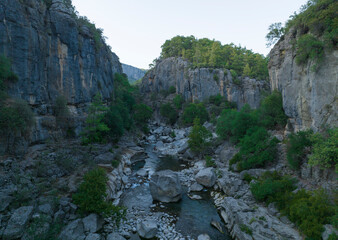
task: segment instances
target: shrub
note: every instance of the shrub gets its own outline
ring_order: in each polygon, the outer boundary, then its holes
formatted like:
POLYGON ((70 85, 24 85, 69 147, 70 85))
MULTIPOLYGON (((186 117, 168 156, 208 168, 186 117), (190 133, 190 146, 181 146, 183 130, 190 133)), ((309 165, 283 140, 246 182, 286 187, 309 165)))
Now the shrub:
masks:
POLYGON ((18 79, 17 75, 11 70, 11 63, 9 59, 2 55, 0 55, 0 91, 6 90, 5 89, 7 84, 11 82, 16 82, 18 79))
POLYGON ((335 129, 328 129, 326 132, 322 133, 317 133, 312 135, 311 140, 313 144, 313 148, 312 153, 309 158, 309 165, 315 166, 319 166, 322 168, 329 168, 333 166, 335 167, 336 172, 338 172, 338 128, 333 128, 335 129))
POLYGON ((107 186, 106 183, 108 179, 105 172, 102 168, 95 168, 85 174, 84 180, 80 185, 78 191, 73 196, 74 203, 78 205, 80 211, 84 213, 94 213, 101 214, 105 216, 114 216, 116 221, 119 222, 125 213, 123 212, 121 208, 113 205, 112 202, 106 200, 107 195, 106 190, 107 186))
POLYGON ((4 135, 8 136, 10 134, 15 134, 19 133, 23 134, 27 134, 29 130, 34 124, 34 117, 33 113, 28 105, 24 100, 17 99, 15 100, 9 100, 3 103, 0 102, 0 132, 4 135))
POLYGON ((174 97, 173 102, 173 103, 176 109, 179 110, 182 108, 182 104, 184 103, 184 99, 183 99, 182 95, 178 94, 174 97))
POLYGON ((249 169, 259 167, 265 167, 266 163, 274 161, 276 154, 276 148, 278 141, 276 138, 270 139, 270 135, 268 133, 265 128, 259 127, 253 127, 247 131, 246 135, 241 139, 239 144, 240 150, 238 154, 240 157, 238 160, 238 170, 249 169))
POLYGON ((217 74, 213 74, 213 80, 218 83, 219 83, 219 76, 217 74))
POLYGON ((108 108, 103 105, 100 94, 97 94, 89 108, 89 112, 88 116, 86 120, 86 125, 82 134, 82 140, 83 144, 96 143, 101 143, 107 140, 105 137, 107 132, 109 132, 109 128, 104 121, 104 118, 108 108))
POLYGON ((203 153, 209 145, 209 140, 211 139, 212 135, 205 127, 200 124, 200 120, 197 118, 195 118, 193 127, 189 136, 188 144, 190 149, 194 152, 199 153, 203 153))
POLYGON ((320 63, 322 61, 324 54, 324 43, 319 40, 318 40, 313 36, 309 34, 305 34, 300 37, 297 41, 296 64, 303 64, 307 63, 308 59, 313 60, 314 60, 316 64, 320 63))
POLYGON ((160 112, 161 116, 165 117, 168 123, 173 125, 177 120, 178 115, 176 110, 174 109, 170 103, 165 103, 167 104, 162 104, 160 108, 160 112))
POLYGON ((220 106, 223 101, 224 103, 225 99, 225 98, 219 94, 218 95, 210 96, 209 98, 209 102, 217 106, 220 106))
POLYGON ((176 93, 176 88, 174 86, 170 86, 168 92, 170 93, 168 94, 172 94, 176 93))
POLYGON ((273 91, 271 95, 266 97, 262 102, 261 107, 259 108, 261 124, 269 129, 277 127, 283 128, 286 124, 287 120, 287 116, 285 114, 283 109, 282 96, 276 89, 275 91, 273 91))
POLYGON ((251 236, 252 234, 252 229, 247 226, 248 225, 241 224, 240 226, 240 230, 245 233, 251 236))
POLYGON ((312 133, 312 131, 299 131, 298 133, 294 134, 295 133, 290 134, 289 139, 287 145, 287 159, 289 164, 291 168, 295 169, 299 169, 303 159, 304 159, 306 155, 306 151, 305 151, 307 147, 311 147, 312 143, 310 139, 310 137, 312 133))
POLYGON ((216 131, 219 136, 223 139, 227 139, 230 138, 231 142, 238 143, 241 138, 245 135, 247 130, 257 125, 257 118, 251 111, 249 105, 245 105, 239 112, 235 110, 230 109, 223 110, 220 117, 217 122, 216 131))
POLYGON ((195 118, 199 118, 202 124, 209 119, 208 113, 203 103, 190 103, 184 110, 182 117, 182 119, 183 123, 188 124, 192 124, 195 118))
POLYGON ((281 175, 277 172, 265 172, 259 179, 250 185, 250 186, 252 193, 256 200, 261 201, 265 201, 269 203, 277 201, 279 197, 287 192, 293 191, 296 187, 294 186, 295 182, 295 179, 293 179, 287 176, 283 176, 281 175))

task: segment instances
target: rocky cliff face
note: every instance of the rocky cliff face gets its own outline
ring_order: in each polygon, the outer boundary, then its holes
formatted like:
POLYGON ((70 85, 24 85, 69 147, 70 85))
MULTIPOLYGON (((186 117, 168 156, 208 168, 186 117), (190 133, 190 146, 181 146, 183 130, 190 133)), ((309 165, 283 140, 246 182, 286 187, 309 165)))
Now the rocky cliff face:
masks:
POLYGON ((128 77, 129 82, 132 83, 144 77, 146 70, 140 69, 126 64, 122 64, 123 73, 125 73, 128 77))
POLYGON ((290 118, 288 125, 291 131, 296 130, 294 131, 311 128, 315 130, 324 125, 337 126, 338 120, 337 114, 338 110, 338 100, 337 95, 338 91, 338 70, 337 66, 338 54, 337 50, 326 51, 324 60, 319 66, 317 71, 311 70, 314 64, 311 60, 304 66, 297 65, 295 61, 295 56, 296 52, 293 47, 293 43, 297 38, 297 30, 293 29, 281 40, 273 48, 270 53, 269 71, 272 89, 277 89, 282 93, 283 99, 283 105, 285 112, 290 118))
POLYGON ((104 99, 110 98, 114 86, 113 77, 115 73, 122 73, 121 65, 118 58, 100 38, 102 47, 97 48, 97 41, 87 26, 79 24, 71 10, 66 7, 62 0, 53 0, 50 6, 39 0, 0 0, 0 53, 11 59, 13 71, 18 75, 20 81, 9 87, 9 94, 13 97, 25 99, 33 107, 37 117, 37 123, 32 135, 32 141, 39 141, 48 137, 48 131, 41 124, 47 117, 52 115, 52 109, 56 99, 60 95, 65 96, 70 109, 75 116, 80 116, 95 94, 100 92, 104 99))
POLYGON ((248 103, 252 108, 256 108, 259 106, 261 99, 261 95, 263 91, 269 91, 268 83, 264 81, 258 81, 254 79, 245 78, 241 78, 236 82, 232 77, 229 71, 224 69, 215 69, 203 68, 193 69, 189 68, 189 63, 180 58, 172 58, 174 57, 162 60, 156 64, 155 68, 149 71, 143 78, 141 86, 141 92, 146 93, 158 93, 162 90, 167 90, 172 86, 176 87, 176 92, 180 94, 188 101, 201 101, 213 95, 221 94, 221 95, 226 97, 229 101, 237 103, 239 108, 248 103))

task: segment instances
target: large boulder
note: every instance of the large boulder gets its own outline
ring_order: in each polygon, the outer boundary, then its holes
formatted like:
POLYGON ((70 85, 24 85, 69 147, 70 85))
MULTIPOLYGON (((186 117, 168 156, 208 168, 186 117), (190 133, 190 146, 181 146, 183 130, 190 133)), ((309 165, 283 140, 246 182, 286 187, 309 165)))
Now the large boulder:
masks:
POLYGON ((31 217, 33 211, 33 207, 31 206, 25 206, 19 208, 15 210, 10 219, 5 230, 3 235, 3 239, 15 239, 20 238, 23 234, 25 228, 31 217))
POLYGON ((84 231, 87 232, 94 233, 98 231, 102 228, 103 223, 103 219, 102 219, 96 214, 91 214, 84 218, 83 219, 84 231))
POLYGON ((135 188, 132 188, 123 193, 120 199, 120 203, 121 205, 126 207, 131 210, 134 209, 132 208, 137 209, 148 210, 153 201, 153 199, 148 186, 144 185, 142 185, 135 188))
POLYGON ((213 168, 206 168, 201 170, 196 174, 195 178, 197 182, 198 183, 206 187, 211 187, 215 184, 216 180, 216 176, 213 168))
POLYGON ((81 219, 77 219, 69 223, 63 230, 59 236, 59 239, 66 240, 72 240, 76 239, 77 240, 81 240, 85 239, 84 228, 83 223, 81 219))
POLYGON ((107 236, 107 240, 124 240, 126 239, 117 233, 112 233, 107 236))
POLYGON ((180 200, 181 199, 182 189, 178 174, 170 170, 163 170, 165 171, 160 171, 153 174, 150 183, 150 191, 152 196, 154 200, 157 200, 163 202, 176 202, 180 200))
POLYGON ((155 237, 157 233, 158 229, 157 226, 157 222, 154 220, 145 220, 147 221, 143 221, 137 224, 137 230, 139 235, 143 238, 150 239, 155 237))

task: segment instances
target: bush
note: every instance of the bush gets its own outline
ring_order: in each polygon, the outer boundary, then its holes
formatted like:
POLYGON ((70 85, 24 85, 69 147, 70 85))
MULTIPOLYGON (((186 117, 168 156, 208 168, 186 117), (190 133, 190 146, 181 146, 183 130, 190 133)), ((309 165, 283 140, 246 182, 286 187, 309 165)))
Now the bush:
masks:
POLYGON ((169 92, 168 90, 169 94, 173 94, 176 93, 176 88, 174 86, 170 86, 169 88, 169 92))
POLYGON ((189 133, 189 137, 188 144, 190 149, 194 152, 198 153, 202 153, 206 150, 209 145, 209 142, 212 136, 212 135, 205 127, 200 124, 200 121, 197 117, 194 121, 194 124, 190 134, 189 133))
POLYGON ((265 172, 259 179, 250 185, 250 186, 252 193, 256 200, 260 201, 264 201, 269 203, 277 201, 279 197, 287 192, 293 191, 293 190, 297 188, 294 186, 295 182, 295 179, 293 179, 287 176, 283 176, 281 175, 277 172, 265 172))
POLYGON ((225 98, 219 94, 218 95, 210 96, 209 98, 209 102, 217 106, 220 106, 223 101, 224 103, 225 99, 225 98))
POLYGON ((18 79, 17 75, 11 70, 11 63, 9 59, 2 55, 0 55, 0 91, 6 90, 5 89, 8 83, 12 82, 16 82, 18 79))
POLYGON ((312 133, 312 131, 300 131, 297 133, 292 133, 289 137, 289 139, 287 145, 287 159, 289 164, 292 169, 299 169, 300 166, 302 162, 306 155, 306 149, 307 147, 311 147, 312 143, 310 139, 310 137, 312 133))
POLYGON ((202 124, 209 119, 208 113, 203 103, 190 103, 184 110, 182 117, 182 120, 184 124, 192 124, 195 118, 199 118, 201 123, 202 124))
POLYGON ((7 136, 10 134, 15 134, 19 133, 23 134, 27 134, 29 130, 34 124, 34 116, 32 111, 28 104, 23 100, 18 99, 14 100, 9 100, 5 102, 0 102, 0 134, 7 136))
POLYGON ((333 166, 335 167, 335 171, 338 172, 338 128, 333 128, 335 129, 328 129, 326 132, 322 133, 317 133, 312 135, 311 140, 313 144, 313 149, 308 161, 309 165, 315 166, 319 166, 322 168, 330 168, 333 166))
POLYGON ((276 138, 270 139, 270 135, 268 133, 265 128, 259 127, 253 127, 247 131, 246 135, 241 139, 239 144, 240 148, 239 154, 241 159, 238 163, 238 170, 242 170, 260 167, 264 167, 267 163, 272 162, 275 160, 277 150, 276 148, 278 141, 276 138))
POLYGON ((330 202, 329 197, 323 190, 310 191, 300 190, 294 193, 295 185, 295 180, 287 176, 282 176, 276 172, 265 172, 260 178, 250 185, 253 196, 259 201, 264 201, 268 203, 275 202, 279 210, 298 226, 298 227, 308 238, 320 240, 324 224, 329 224, 335 214, 335 206, 330 202))
POLYGON ((78 205, 80 211, 84 213, 95 213, 100 214, 106 216, 113 216, 118 223, 125 214, 120 207, 114 206, 111 202, 106 200, 107 195, 106 191, 108 178, 105 171, 101 168, 96 168, 86 173, 84 177, 84 181, 80 185, 77 193, 73 194, 73 199, 75 204, 78 205))
POLYGON ((216 167, 215 161, 209 156, 205 156, 206 163, 206 167, 216 167))
POLYGON ((182 95, 178 94, 174 97, 173 102, 173 103, 176 109, 179 110, 182 108, 182 104, 184 103, 184 99, 183 99, 182 95))
MULTIPOLYGON (((297 41, 296 64, 306 64, 308 60, 308 59, 313 60, 314 60, 316 64, 320 63, 322 61, 324 54, 324 43, 319 40, 318 40, 313 36, 309 34, 304 34, 306 35, 301 36, 297 41)), ((316 65, 315 68, 317 67, 316 65)))
POLYGON ((220 117, 217 122, 216 131, 219 136, 223 139, 227 139, 230 138, 231 142, 238 143, 241 138, 243 138, 247 130, 257 125, 257 118, 251 111, 249 105, 245 105, 240 111, 230 109, 223 110, 220 117))
POLYGON ((276 128, 276 127, 283 128, 286 124, 287 120, 287 116, 285 114, 283 109, 282 96, 276 89, 275 91, 273 91, 271 95, 267 97, 263 100, 261 105, 259 109, 260 115, 260 121, 263 126, 269 128, 269 129, 276 128))
POLYGON ((170 103, 165 103, 167 104, 162 104, 160 108, 160 113, 165 119, 166 117, 167 122, 172 125, 176 123, 178 115, 177 111, 174 109, 170 103))

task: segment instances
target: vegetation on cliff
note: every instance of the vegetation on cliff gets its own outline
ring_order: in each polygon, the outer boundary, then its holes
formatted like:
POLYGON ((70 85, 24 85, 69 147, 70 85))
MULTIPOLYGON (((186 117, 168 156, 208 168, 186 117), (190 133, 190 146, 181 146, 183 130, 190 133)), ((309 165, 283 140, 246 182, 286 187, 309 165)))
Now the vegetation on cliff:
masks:
POLYGON ((199 68, 203 67, 212 68, 221 68, 230 69, 238 75, 243 75, 263 80, 268 80, 268 72, 267 65, 268 59, 261 55, 245 48, 231 44, 222 45, 219 41, 212 40, 205 38, 201 39, 197 39, 193 36, 183 37, 185 36, 176 36, 171 39, 166 41, 162 46, 161 58, 176 57, 181 57, 192 63, 192 68, 199 68))
POLYGON ((284 27, 281 23, 275 23, 269 26, 269 32, 266 37, 269 46, 275 43, 286 34, 291 31, 296 31, 293 33, 297 34, 297 39, 295 43, 296 51, 296 60, 297 64, 306 64, 310 60, 315 61, 314 69, 315 71, 323 58, 325 49, 337 48, 338 36, 337 14, 338 10, 338 2, 334 0, 309 0, 306 4, 301 7, 298 13, 295 12, 286 23, 284 27))
POLYGON ((0 58, 0 132, 3 137, 8 137, 11 135, 21 134, 22 135, 26 134, 34 122, 34 116, 30 108, 27 103, 23 100, 19 99, 13 99, 8 96, 6 91, 9 84, 16 82, 18 78, 15 74, 11 69, 11 65, 10 60, 5 57, 1 55, 0 58))

